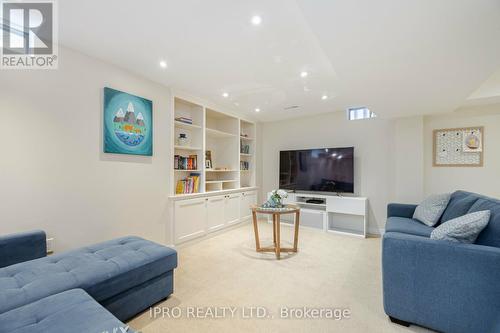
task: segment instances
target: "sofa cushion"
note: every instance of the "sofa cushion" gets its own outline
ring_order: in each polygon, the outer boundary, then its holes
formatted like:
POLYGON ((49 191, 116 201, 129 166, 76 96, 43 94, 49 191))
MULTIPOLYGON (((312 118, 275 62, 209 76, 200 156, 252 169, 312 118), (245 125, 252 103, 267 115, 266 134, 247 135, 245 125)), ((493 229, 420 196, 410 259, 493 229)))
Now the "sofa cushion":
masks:
POLYGON ((391 217, 387 219, 385 230, 387 232, 396 232, 426 237, 430 237, 431 233, 434 229, 434 228, 428 226, 414 219, 398 217, 391 217))
POLYGON ((488 246, 500 247, 500 200, 495 199, 486 197, 480 197, 472 206, 469 210, 469 213, 476 212, 484 210, 489 210, 491 213, 490 221, 487 226, 479 235, 475 243, 488 246))
POLYGON ((432 227, 437 224, 446 208, 450 199, 451 194, 442 194, 434 195, 430 196, 423 201, 417 206, 413 215, 413 218, 420 221, 428 226, 432 227))
POLYGON ((485 210, 467 214, 448 221, 442 224, 433 230, 430 237, 431 239, 451 241, 451 242, 466 243, 471 244, 475 242, 479 234, 487 225, 490 219, 491 214, 489 210, 485 210))
POLYGON ((467 214, 472 206, 481 196, 477 194, 464 191, 457 191, 452 194, 449 202, 447 207, 442 216, 440 223, 443 223, 450 220, 467 214))
POLYGON ((0 269, 0 314, 7 311, 57 293, 76 288, 82 288, 98 301, 103 301, 167 272, 175 268, 177 264, 177 251, 137 237, 125 237, 63 253, 6 267, 0 269))
POLYGON ((73 289, 58 294, 52 295, 37 301, 9 311, 0 315, 0 332, 5 333, 43 333, 47 332, 70 333, 81 332, 92 333, 115 332, 131 332, 130 330, 126 330, 126 326, 100 305, 81 289, 73 289))

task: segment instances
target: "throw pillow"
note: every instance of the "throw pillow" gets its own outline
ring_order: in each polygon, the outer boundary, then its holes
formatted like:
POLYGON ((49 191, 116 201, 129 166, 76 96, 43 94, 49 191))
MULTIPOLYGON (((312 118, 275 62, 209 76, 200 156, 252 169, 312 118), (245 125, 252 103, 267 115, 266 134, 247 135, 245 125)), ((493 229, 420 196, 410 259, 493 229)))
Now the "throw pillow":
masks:
POLYGON ((433 195, 427 198, 419 205, 417 207, 414 213, 413 218, 431 227, 436 225, 446 208, 450 200, 451 194, 448 193, 446 194, 433 195))
POLYGON ((489 223, 491 212, 488 210, 471 213, 451 220, 450 220, 442 224, 433 230, 430 237, 431 239, 444 240, 462 243, 474 243, 480 233, 489 223))

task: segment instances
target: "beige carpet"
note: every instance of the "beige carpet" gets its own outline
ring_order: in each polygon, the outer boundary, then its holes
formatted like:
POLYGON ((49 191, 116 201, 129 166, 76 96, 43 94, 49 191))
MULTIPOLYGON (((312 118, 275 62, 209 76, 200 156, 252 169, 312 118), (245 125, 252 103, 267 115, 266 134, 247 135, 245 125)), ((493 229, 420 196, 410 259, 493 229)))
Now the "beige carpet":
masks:
MULTIPOLYGON (((381 242, 379 238, 358 239, 304 228, 299 231, 299 252, 295 254, 283 254, 283 260, 277 261, 273 254, 256 253, 252 225, 247 223, 240 227, 199 242, 179 247, 179 266, 175 272, 174 294, 165 301, 157 305, 170 313, 152 318, 149 312, 145 312, 128 323, 131 327, 144 333, 165 332, 429 332, 425 329, 414 326, 407 328, 390 323, 383 311, 381 284, 381 242), (324 309, 349 309, 350 319, 280 319, 281 308, 305 308, 324 309), (251 317, 251 307, 259 307, 260 314, 265 314, 266 318, 258 318, 255 309, 251 317), (210 318, 210 316, 222 315, 222 308, 227 308, 225 318, 210 318), (234 312, 232 317, 229 308, 234 312)), ((263 246, 271 244, 271 227, 263 221, 260 225, 263 246)), ((292 228, 285 225, 282 229, 283 245, 288 246, 292 238, 292 228)), ((323 316, 333 315, 329 310, 323 310, 323 316)))

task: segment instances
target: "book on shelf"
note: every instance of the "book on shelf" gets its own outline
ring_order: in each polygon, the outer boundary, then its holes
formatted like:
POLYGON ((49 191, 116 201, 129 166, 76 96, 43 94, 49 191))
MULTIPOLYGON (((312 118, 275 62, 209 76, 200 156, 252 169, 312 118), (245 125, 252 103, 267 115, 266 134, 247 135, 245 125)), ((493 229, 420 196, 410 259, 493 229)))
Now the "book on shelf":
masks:
POLYGON ((186 157, 179 155, 175 155, 174 158, 174 169, 177 170, 197 170, 198 166, 197 165, 197 155, 190 155, 186 157))
POLYGON ((240 161, 240 170, 245 171, 249 170, 249 162, 247 161, 240 161))
POLYGON ((250 145, 246 144, 241 140, 240 141, 240 152, 244 154, 249 154, 250 152, 250 145))
POLYGON ((176 194, 184 194, 197 193, 199 192, 200 174, 196 173, 192 173, 187 177, 178 181, 176 185, 176 194))
POLYGON ((175 120, 176 121, 188 124, 193 124, 193 120, 191 118, 183 117, 176 117, 175 120))

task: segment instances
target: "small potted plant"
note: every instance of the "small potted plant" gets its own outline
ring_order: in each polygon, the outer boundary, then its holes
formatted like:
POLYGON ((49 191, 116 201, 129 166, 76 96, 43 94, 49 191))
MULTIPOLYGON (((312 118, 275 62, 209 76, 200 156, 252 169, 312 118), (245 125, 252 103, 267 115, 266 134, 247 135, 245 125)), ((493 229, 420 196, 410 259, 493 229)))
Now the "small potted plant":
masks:
POLYGON ((280 208, 284 207, 282 200, 286 198, 288 195, 287 191, 281 190, 272 190, 271 195, 266 203, 264 203, 263 207, 266 208, 280 208))

